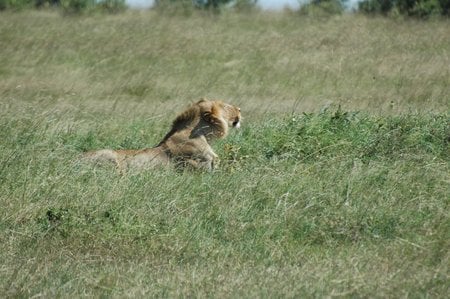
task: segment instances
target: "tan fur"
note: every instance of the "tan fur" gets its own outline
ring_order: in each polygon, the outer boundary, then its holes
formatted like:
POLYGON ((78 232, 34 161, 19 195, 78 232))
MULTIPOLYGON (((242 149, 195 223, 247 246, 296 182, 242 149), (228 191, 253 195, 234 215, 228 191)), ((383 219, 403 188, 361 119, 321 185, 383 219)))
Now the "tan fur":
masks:
POLYGON ((174 165, 179 168, 185 168, 185 167, 197 169, 212 170, 218 160, 218 156, 213 151, 209 143, 214 139, 223 138, 228 134, 228 127, 239 127, 241 118, 240 109, 236 107, 217 100, 210 101, 210 100, 203 99, 189 107, 177 116, 173 122, 170 130, 156 147, 137 150, 118 150, 104 149, 87 152, 83 155, 84 158, 95 163, 110 162, 114 163, 121 172, 131 169, 145 169, 161 167, 170 167, 174 165))

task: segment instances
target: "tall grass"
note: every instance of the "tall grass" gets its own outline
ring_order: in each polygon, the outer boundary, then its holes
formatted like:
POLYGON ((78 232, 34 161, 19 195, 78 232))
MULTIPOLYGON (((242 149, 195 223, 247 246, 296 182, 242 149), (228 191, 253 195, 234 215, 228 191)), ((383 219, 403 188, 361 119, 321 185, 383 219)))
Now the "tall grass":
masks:
POLYGON ((447 297, 449 281, 449 197, 450 193, 448 63, 448 22, 417 23, 344 16, 322 22, 286 15, 236 15, 177 17, 161 17, 151 12, 120 15, 67 18, 48 12, 2 13, 0 20, 0 205, 0 294, 5 297, 102 297, 332 297, 447 297), (140 148, 156 144, 165 133, 176 112, 201 96, 221 97, 242 107, 244 117, 243 128, 213 146, 221 158, 220 168, 212 173, 149 171, 121 176, 112 168, 97 168, 79 163, 78 155, 85 150, 97 148, 140 148))
POLYGON ((200 96, 220 97, 240 104, 249 112, 259 114, 267 109, 283 113, 294 109, 298 112, 319 110, 330 103, 341 105, 344 110, 368 110, 379 113, 433 111, 448 110, 449 47, 448 43, 449 27, 447 21, 425 23, 410 21, 401 22, 385 19, 345 16, 318 20, 294 16, 258 14, 252 16, 235 14, 212 17, 166 17, 151 13, 132 13, 113 16, 98 16, 62 19, 59 15, 45 12, 27 12, 22 14, 3 13, 0 21, 2 41, 1 86, 4 96, 24 100, 32 98, 49 99, 84 107, 90 111, 113 108, 122 109, 133 106, 146 115, 162 111, 153 106, 173 107, 200 96))

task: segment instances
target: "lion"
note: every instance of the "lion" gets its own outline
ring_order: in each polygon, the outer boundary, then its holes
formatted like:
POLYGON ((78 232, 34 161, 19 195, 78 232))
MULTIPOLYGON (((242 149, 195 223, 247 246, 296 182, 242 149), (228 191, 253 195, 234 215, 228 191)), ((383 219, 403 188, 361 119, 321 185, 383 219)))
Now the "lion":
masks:
POLYGON ((219 157, 213 150, 210 145, 213 140, 227 137, 229 128, 239 128, 241 124, 241 115, 240 108, 224 102, 220 100, 212 100, 202 99, 193 104, 177 116, 173 122, 170 130, 156 146, 151 148, 118 150, 106 149, 95 150, 84 153, 83 158, 96 163, 113 162, 121 173, 131 170, 138 170, 158 168, 166 168, 174 166, 178 169, 183 169, 187 168, 210 171, 216 168, 219 157))

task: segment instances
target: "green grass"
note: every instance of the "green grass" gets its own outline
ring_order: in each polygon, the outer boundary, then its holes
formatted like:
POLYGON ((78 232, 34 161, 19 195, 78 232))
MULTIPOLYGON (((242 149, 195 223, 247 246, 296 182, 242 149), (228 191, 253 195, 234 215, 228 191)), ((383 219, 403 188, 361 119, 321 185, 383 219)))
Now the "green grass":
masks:
POLYGON ((53 12, 1 13, 0 17, 0 250, 0 296, 7 297, 416 297, 446 298, 450 283, 450 226, 449 207, 450 181, 449 50, 450 27, 448 21, 420 22, 346 16, 317 20, 291 15, 267 14, 175 17, 159 16, 153 12, 65 18, 53 12), (220 97, 243 107, 243 128, 213 146, 221 158, 220 168, 212 173, 149 171, 121 176, 111 168, 94 168, 77 161, 81 151, 98 148, 138 148, 155 145, 165 134, 172 118, 183 107, 202 96, 220 97))

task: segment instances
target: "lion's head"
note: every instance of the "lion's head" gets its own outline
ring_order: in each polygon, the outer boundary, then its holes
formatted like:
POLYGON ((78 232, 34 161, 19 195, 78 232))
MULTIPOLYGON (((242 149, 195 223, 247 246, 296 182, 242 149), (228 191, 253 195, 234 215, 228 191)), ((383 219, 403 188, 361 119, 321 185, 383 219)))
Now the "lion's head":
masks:
POLYGON ((190 131, 190 137, 196 137, 202 135, 209 139, 225 137, 228 133, 228 127, 239 128, 241 124, 241 115, 240 108, 224 102, 220 100, 208 100, 204 98, 190 106, 186 110, 179 114, 173 122, 171 130, 164 138, 161 144, 175 133, 186 130, 190 131))
POLYGON ((239 128, 241 123, 241 112, 240 108, 230 104, 224 103, 223 101, 219 100, 208 101, 208 100, 203 99, 196 103, 200 108, 202 116, 206 121, 211 123, 222 122, 226 122, 222 124, 230 127, 239 128))
POLYGON ((207 137, 221 138, 225 137, 228 133, 228 128, 230 127, 239 128, 241 124, 241 113, 240 108, 230 104, 225 103, 220 100, 207 100, 203 99, 196 103, 200 109, 201 120, 197 126, 207 131, 204 135, 207 137))
POLYGON ((238 107, 228 104, 224 104, 223 109, 224 107, 225 116, 224 116, 228 121, 228 125, 229 127, 240 128, 241 122, 241 109, 238 107))

